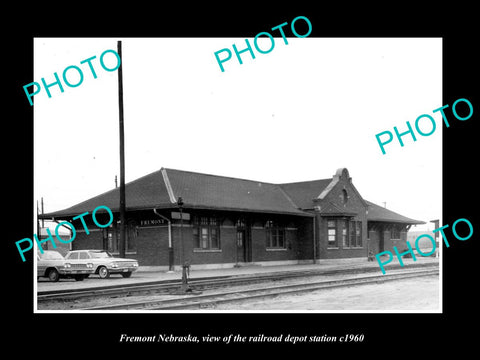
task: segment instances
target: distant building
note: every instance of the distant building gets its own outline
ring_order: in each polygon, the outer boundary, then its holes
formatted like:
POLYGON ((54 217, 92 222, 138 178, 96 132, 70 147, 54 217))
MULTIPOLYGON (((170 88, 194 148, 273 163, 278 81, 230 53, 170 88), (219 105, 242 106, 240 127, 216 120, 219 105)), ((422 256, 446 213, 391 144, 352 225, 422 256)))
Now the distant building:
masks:
MULTIPOLYGON (((346 168, 340 168, 332 178, 294 183, 276 184, 164 168, 126 184, 126 253, 128 257, 138 259, 140 265, 179 266, 186 260, 194 267, 229 267, 240 264, 281 264, 311 262, 331 258, 367 257, 369 250, 375 254, 382 251, 406 247, 407 232, 411 226, 425 222, 411 219, 363 199, 353 184, 346 168), (182 221, 177 203, 179 197, 183 198, 182 221)), ((119 187, 65 209, 45 214, 44 218, 59 221, 72 221, 73 217, 102 205, 108 206, 116 218, 110 227, 103 229, 98 228, 85 217, 90 234, 86 234, 79 219, 75 220, 76 237, 72 244, 73 249, 105 249, 115 254, 119 252, 119 187)), ((105 216, 104 223, 108 223, 108 214, 97 213, 98 218, 105 216)))
MULTIPOLYGON (((42 244, 42 249, 47 250, 55 250, 65 256, 67 252, 71 250, 71 243, 63 243, 59 241, 55 241, 56 247, 57 248, 53 248, 51 241, 47 241, 42 244)), ((71 239, 70 231, 64 230, 60 228, 58 232, 61 237, 65 242, 71 239)), ((39 240, 48 239, 48 234, 45 226, 44 228, 40 227, 40 236, 38 236, 39 240)), ((55 240, 55 225, 53 228, 49 228, 50 232, 55 240)), ((53 224, 56 225, 58 224, 53 224)))

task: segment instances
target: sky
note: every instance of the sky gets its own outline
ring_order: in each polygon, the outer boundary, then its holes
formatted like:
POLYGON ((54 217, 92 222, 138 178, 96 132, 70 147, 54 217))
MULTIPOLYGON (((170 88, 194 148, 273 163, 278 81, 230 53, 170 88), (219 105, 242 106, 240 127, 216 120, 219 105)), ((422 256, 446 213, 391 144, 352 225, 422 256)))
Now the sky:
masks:
MULTIPOLYGON (((117 49, 117 40, 122 40, 126 183, 163 167, 275 183, 281 183, 331 178, 338 168, 346 167, 362 197, 408 217, 428 222, 411 230, 433 229, 430 219, 442 219, 442 116, 432 111, 442 106, 442 38, 293 38, 285 44, 282 38, 275 38, 275 46, 269 54, 261 54, 253 47, 255 59, 247 52, 241 55, 244 64, 239 64, 234 54, 221 71, 213 53, 236 44, 238 50, 246 47, 244 38, 36 38, 34 42, 34 81, 52 83, 56 71, 61 80, 64 69, 71 65, 79 66, 83 73, 83 81, 78 87, 68 87, 62 81, 64 93, 54 84, 49 98, 44 88, 34 98, 34 201, 44 199, 45 213, 66 208, 116 187, 115 176, 119 176, 118 73, 104 70, 98 61, 104 51, 117 49), (414 129, 415 120, 424 113, 436 119, 436 130, 431 136, 403 136, 404 148, 396 138, 386 146, 386 155, 382 153, 374 135, 397 127, 400 132, 407 131, 407 120, 414 129), (87 64, 80 61, 96 56, 91 62, 97 76, 95 80, 87 64)), ((115 67, 116 57, 108 52, 103 59, 107 67, 115 67)), ((77 71, 69 69, 67 78, 72 84, 79 81, 77 71)), ((419 126, 427 133, 432 125, 423 119, 419 126)), ((259 41, 260 48, 266 49, 271 45, 266 37, 259 41)))

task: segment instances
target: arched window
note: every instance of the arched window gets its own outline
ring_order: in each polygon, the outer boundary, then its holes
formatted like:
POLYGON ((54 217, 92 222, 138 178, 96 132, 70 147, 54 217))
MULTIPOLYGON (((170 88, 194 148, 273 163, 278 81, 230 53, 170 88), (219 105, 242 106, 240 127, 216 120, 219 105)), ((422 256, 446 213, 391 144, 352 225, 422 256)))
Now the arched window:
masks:
POLYGON ((344 188, 342 191, 342 199, 344 206, 347 203, 348 199, 348 195, 346 190, 344 188))

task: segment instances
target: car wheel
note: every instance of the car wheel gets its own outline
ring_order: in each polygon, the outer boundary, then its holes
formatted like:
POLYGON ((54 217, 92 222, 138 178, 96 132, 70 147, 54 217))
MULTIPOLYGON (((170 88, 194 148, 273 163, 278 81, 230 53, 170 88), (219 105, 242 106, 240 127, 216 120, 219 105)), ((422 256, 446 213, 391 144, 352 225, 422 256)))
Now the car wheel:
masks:
POLYGON ((110 275, 109 271, 105 266, 101 266, 98 271, 100 278, 105 279, 109 277, 110 275))
POLYGON ((121 273, 121 274, 124 278, 128 278, 131 277, 132 273, 133 272, 128 272, 124 273, 121 273))
POLYGON ((51 269, 48 274, 48 277, 51 282, 56 282, 58 281, 60 276, 59 275, 58 271, 55 269, 51 269))

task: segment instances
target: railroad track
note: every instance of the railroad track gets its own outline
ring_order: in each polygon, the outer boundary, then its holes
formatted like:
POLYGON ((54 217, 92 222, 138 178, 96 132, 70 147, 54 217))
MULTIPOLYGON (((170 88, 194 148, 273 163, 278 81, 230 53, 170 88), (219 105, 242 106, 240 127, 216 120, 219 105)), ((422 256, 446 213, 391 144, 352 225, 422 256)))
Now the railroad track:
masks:
MULTIPOLYGON (((123 297, 141 295, 164 294, 171 294, 177 292, 182 282, 178 280, 163 280, 156 282, 150 282, 146 284, 129 284, 118 286, 95 287, 91 288, 74 290, 67 290, 39 292, 37 298, 38 303, 49 301, 63 301, 84 299, 102 297, 123 297)), ((202 290, 223 287, 233 285, 241 285, 269 281, 277 281, 289 278, 312 276, 319 273, 314 273, 307 271, 265 274, 252 276, 224 276, 212 277, 189 279, 189 286, 198 290, 202 290)))
POLYGON ((188 295, 176 296, 172 298, 133 302, 109 305, 84 308, 81 310, 94 311, 117 310, 171 310, 211 308, 218 304, 240 302, 253 299, 273 297, 281 295, 350 286, 364 285, 389 281, 406 279, 416 277, 438 275, 440 270, 434 269, 406 270, 384 275, 372 275, 352 277, 333 280, 326 280, 302 283, 266 286, 254 288, 222 291, 213 293, 194 295, 188 295))
MULTIPOLYGON (((42 291, 37 292, 37 302, 40 304, 50 301, 56 301, 67 302, 73 300, 85 300, 95 298, 108 297, 112 297, 110 298, 162 294, 171 294, 176 292, 181 285, 181 280, 162 280, 139 284, 132 284, 112 285, 79 289, 73 289, 42 291)), ((359 267, 357 268, 351 268, 331 270, 305 270, 276 272, 264 274, 221 276, 198 278, 193 278, 189 279, 189 284, 193 289, 201 291, 230 286, 280 281, 285 279, 311 277, 325 275, 324 276, 373 272, 378 272, 378 268, 374 267, 371 268, 359 267)), ((408 268, 426 267, 430 267, 411 264, 408 268)), ((395 269, 400 267, 391 266, 387 269, 395 269)))
MULTIPOLYGON (((142 284, 131 284, 113 285, 93 287, 89 288, 41 291, 37 292, 37 298, 38 302, 55 301, 67 301, 73 299, 77 300, 86 298, 103 297, 131 296, 136 295, 146 295, 156 293, 168 292, 173 289, 177 288, 181 285, 181 281, 177 280, 161 280, 159 281, 154 281, 142 284)), ((220 276, 214 277, 192 279, 190 281, 191 283, 200 284, 211 281, 225 282, 223 281, 231 276, 220 276)))

